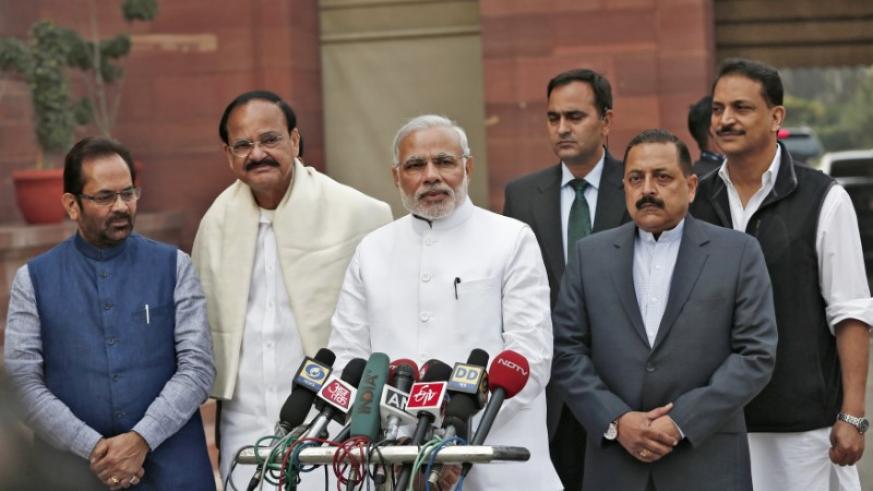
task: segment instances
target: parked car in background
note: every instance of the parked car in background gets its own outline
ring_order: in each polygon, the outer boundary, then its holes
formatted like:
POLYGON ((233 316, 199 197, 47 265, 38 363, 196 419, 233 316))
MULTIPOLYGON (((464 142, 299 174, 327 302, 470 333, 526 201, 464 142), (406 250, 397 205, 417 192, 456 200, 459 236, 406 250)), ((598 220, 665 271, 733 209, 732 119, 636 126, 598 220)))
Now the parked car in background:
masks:
POLYGON ((868 281, 873 280, 873 149, 867 150, 852 150, 826 153, 822 156, 819 167, 824 172, 835 178, 847 191, 852 200, 858 219, 868 281))
POLYGON ((808 127, 804 126, 802 127, 793 127, 783 128, 778 131, 777 136, 785 145, 794 159, 811 166, 815 164, 821 156, 824 150, 814 130, 808 127))

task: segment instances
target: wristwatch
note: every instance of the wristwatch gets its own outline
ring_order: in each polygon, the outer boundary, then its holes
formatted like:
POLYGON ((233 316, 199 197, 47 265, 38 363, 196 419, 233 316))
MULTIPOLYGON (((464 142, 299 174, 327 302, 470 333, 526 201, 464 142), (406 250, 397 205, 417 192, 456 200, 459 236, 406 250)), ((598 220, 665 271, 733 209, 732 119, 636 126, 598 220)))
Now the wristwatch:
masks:
POLYGON ((607 430, 604 434, 604 437, 606 440, 615 441, 618 435, 617 419, 609 424, 607 430))
POLYGON ((858 417, 850 415, 846 413, 840 412, 837 417, 838 420, 845 422, 857 428, 860 434, 864 434, 868 430, 869 426, 869 421, 864 417, 858 417))

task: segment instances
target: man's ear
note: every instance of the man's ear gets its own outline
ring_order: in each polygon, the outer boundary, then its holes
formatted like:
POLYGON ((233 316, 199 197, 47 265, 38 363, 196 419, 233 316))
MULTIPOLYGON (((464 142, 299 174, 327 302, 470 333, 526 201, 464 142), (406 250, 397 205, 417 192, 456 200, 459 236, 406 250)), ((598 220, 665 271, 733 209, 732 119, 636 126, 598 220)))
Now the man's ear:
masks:
POLYGON ((395 185, 399 190, 400 188, 400 165, 398 164, 396 165, 392 165, 390 169, 390 172, 392 176, 395 185))
POLYGON ((79 207, 79 203, 74 195, 70 193, 64 193, 61 198, 61 203, 65 210, 69 218, 74 221, 78 221, 79 216, 81 211, 79 207))
POLYGON ((781 128, 782 128, 786 114, 786 108, 783 106, 776 106, 771 109, 771 131, 776 132, 781 128))

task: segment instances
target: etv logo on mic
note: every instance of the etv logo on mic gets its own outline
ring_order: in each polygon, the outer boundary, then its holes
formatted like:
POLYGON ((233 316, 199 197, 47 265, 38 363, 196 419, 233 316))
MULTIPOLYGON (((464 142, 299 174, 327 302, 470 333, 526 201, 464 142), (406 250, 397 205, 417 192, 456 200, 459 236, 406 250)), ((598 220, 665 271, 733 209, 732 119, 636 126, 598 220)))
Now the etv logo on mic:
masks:
POLYGON ((325 367, 316 361, 308 357, 304 361, 299 372, 294 381, 297 384, 308 388, 314 392, 318 391, 324 383, 330 373, 331 369, 325 367))
POLYGON ((443 397, 446 387, 446 382, 436 382, 432 383, 418 383, 413 385, 412 390, 409 396, 407 404, 407 411, 411 412, 417 409, 432 407, 439 405, 443 397))

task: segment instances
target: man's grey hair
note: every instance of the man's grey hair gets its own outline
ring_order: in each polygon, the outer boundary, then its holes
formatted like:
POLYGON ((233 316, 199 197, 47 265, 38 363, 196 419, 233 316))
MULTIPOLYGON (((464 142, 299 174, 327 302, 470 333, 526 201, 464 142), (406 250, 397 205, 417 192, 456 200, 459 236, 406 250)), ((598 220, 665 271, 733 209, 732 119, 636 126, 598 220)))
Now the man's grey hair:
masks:
POLYGON ((433 114, 426 114, 413 118, 400 128, 396 134, 393 143, 393 161, 395 166, 399 164, 399 145, 409 135, 417 131, 434 128, 448 127, 454 130, 458 136, 458 141, 463 153, 463 157, 470 157, 470 150, 466 133, 457 123, 444 116, 433 114))

